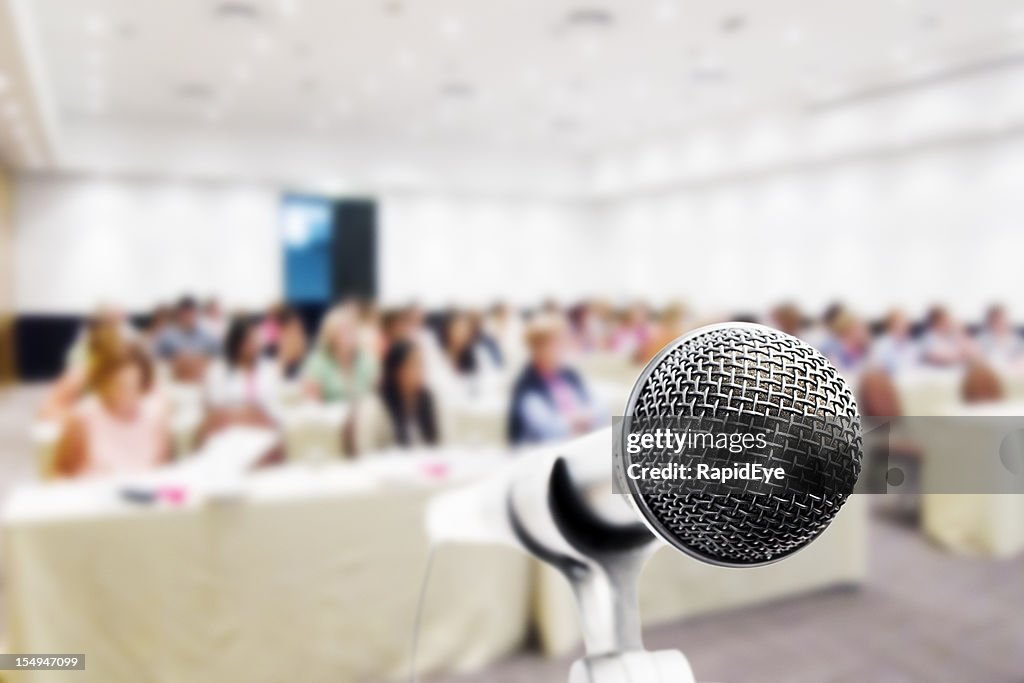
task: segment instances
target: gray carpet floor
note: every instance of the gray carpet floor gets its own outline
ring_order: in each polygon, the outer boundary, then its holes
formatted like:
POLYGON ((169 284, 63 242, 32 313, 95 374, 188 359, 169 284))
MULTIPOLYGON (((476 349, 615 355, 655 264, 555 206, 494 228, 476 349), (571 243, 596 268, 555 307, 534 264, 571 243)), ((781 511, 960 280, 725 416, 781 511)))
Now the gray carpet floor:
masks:
MULTIPOLYGON (((955 556, 930 545, 914 528, 875 517, 870 526, 870 577, 864 588, 829 591, 650 629, 645 636, 649 649, 678 648, 687 654, 700 681, 739 683, 1024 683, 1024 557, 1002 560, 955 556)), ((0 504, 11 486, 32 477, 32 463, 26 429, 41 395, 39 388, 22 388, 0 393, 0 504)), ((571 659, 548 660, 528 651, 474 675, 430 677, 423 683, 565 683, 571 659)), ((0 574, 0 645, 3 641, 4 585, 0 574)))
MULTIPOLYGON (((877 518, 872 522, 870 578, 865 588, 830 591, 650 629, 645 638, 648 649, 677 648, 685 651, 699 680, 727 683, 1019 683, 1024 680, 1024 557, 1000 561, 952 556, 931 546, 912 528, 877 518)), ((570 660, 547 661, 534 654, 525 653, 475 676, 431 678, 429 683, 565 683, 570 660)))

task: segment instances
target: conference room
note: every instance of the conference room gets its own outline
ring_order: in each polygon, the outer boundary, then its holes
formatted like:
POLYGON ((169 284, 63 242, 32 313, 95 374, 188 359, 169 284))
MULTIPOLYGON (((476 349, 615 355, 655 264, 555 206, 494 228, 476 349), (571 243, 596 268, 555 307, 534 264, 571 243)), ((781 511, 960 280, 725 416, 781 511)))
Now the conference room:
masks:
POLYGON ((268 682, 397 683, 843 682, 1020 683, 1024 672, 1024 298, 1019 261, 1024 250, 1024 4, 1016 0, 783 0, 704 3, 693 0, 174 0, 0 0, 0 683, 268 682), (775 496, 748 507, 670 491, 685 528, 674 528, 640 483, 616 480, 618 471, 661 472, 667 461, 620 467, 631 419, 653 406, 734 421, 726 459, 700 468, 775 496), (782 414, 799 445, 752 465, 741 452, 776 441, 739 432, 782 414))

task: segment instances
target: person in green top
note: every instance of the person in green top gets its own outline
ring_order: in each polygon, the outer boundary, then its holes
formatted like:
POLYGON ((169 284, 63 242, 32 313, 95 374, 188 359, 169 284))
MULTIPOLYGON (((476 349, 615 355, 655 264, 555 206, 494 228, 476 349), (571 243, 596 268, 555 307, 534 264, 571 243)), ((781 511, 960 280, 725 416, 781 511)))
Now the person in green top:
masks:
POLYGON ((360 346, 357 317, 350 306, 340 305, 333 308, 322 321, 316 345, 304 364, 301 373, 302 381, 307 394, 316 399, 325 402, 339 402, 352 400, 375 388, 378 372, 378 363, 370 351, 360 346))

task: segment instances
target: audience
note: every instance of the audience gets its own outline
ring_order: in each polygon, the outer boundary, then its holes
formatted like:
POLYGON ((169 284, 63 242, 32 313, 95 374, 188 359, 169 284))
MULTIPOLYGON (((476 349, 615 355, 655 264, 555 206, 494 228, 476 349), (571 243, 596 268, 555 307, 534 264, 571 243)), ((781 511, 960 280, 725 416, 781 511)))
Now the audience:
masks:
POLYGON ((227 333, 229 325, 229 321, 223 313, 220 307, 219 301, 215 298, 209 298, 203 306, 200 320, 200 324, 207 334, 219 344, 223 343, 227 333))
POLYGON ((357 401, 345 430, 348 452, 356 455, 398 447, 407 447, 438 444, 442 439, 435 397, 426 384, 426 375, 422 352, 409 340, 400 340, 393 343, 385 355, 380 390, 357 401))
POLYGON ((831 323, 820 347, 821 352, 839 369, 848 373, 857 371, 867 358, 870 346, 870 335, 864 323, 851 312, 844 310, 837 313, 829 319, 831 323))
POLYGON ((212 364, 207 372, 204 388, 207 416, 199 435, 204 437, 227 426, 238 424, 273 426, 280 420, 281 373, 277 363, 262 356, 260 328, 255 320, 239 316, 231 322, 226 335, 223 359, 212 364))
POLYGON ((82 340, 76 343, 82 349, 68 354, 68 362, 65 370, 47 393, 39 413, 39 419, 60 422, 64 420, 77 401, 81 399, 87 391, 90 374, 94 368, 107 362, 109 358, 117 356, 128 342, 118 319, 114 317, 101 315, 93 319, 87 327, 82 340))
POLYGON ((478 342, 472 320, 466 313, 456 311, 450 313, 443 329, 442 342, 442 350, 448 362, 448 367, 458 377, 470 377, 482 372, 493 362, 484 356, 484 352, 478 342))
POLYGON ((162 332, 156 343, 156 350, 159 357, 170 362, 173 378, 185 382, 201 382, 207 363, 219 353, 219 343, 200 323, 198 305, 192 297, 183 297, 175 309, 174 323, 162 332))
POLYGON ((622 321, 611 337, 611 347, 613 351, 620 355, 642 363, 648 359, 643 357, 653 335, 653 328, 647 306, 641 302, 635 302, 626 312, 623 316, 622 321))
POLYGON ((88 384, 91 394, 75 406, 67 420, 56 449, 56 470, 60 475, 70 477, 88 477, 145 471, 168 461, 170 457, 170 436, 166 406, 152 390, 153 372, 151 361, 139 347, 130 345, 96 361, 90 369, 88 384))
POLYGON ((510 442, 516 445, 562 439, 589 432, 607 421, 607 411, 595 401, 579 375, 565 365, 566 330, 562 318, 543 314, 529 324, 526 338, 531 360, 514 384, 509 418, 508 433, 510 442))
POLYGON ((998 365, 1008 365, 1019 359, 1022 351, 1022 340, 1020 336, 1010 323, 1005 308, 999 305, 994 305, 986 311, 985 323, 977 338, 977 344, 981 353, 992 362, 998 365))
POLYGON ((910 368, 920 361, 920 347, 912 337, 910 323, 906 315, 903 311, 897 309, 890 312, 887 317, 883 334, 875 341, 872 347, 872 362, 891 374, 910 368))
MULTIPOLYGON (((303 320, 296 310, 290 307, 282 307, 280 314, 277 349, 271 350, 271 355, 276 358, 279 371, 283 378, 290 380, 298 377, 300 371, 307 352, 308 341, 303 320)), ((260 332, 260 340, 264 339, 261 325, 260 332)))
POLYGON ((935 307, 929 312, 927 324, 927 331, 922 341, 922 361, 934 366, 952 366, 964 364, 974 358, 976 351, 974 346, 963 328, 957 324, 947 310, 941 307, 935 307))
MULTIPOLYGON (((209 300, 200 311, 194 300, 185 296, 174 309, 157 307, 142 334, 136 333, 122 312, 108 306, 99 310, 67 355, 67 368, 47 394, 39 417, 66 425, 57 447, 57 469, 63 476, 87 476, 145 470, 169 459, 168 418, 146 349, 152 349, 177 382, 200 383, 204 417, 197 429, 198 441, 230 425, 259 425, 277 429, 284 421, 284 405, 303 396, 320 403, 348 403, 352 407, 342 433, 348 452, 359 455, 392 448, 437 445, 444 435, 439 407, 509 398, 506 426, 508 440, 517 445, 569 438, 592 430, 607 421, 609 409, 595 400, 582 377, 566 365, 567 353, 617 352, 623 362, 645 361, 691 327, 684 307, 668 305, 653 322, 646 306, 637 302, 622 313, 621 324, 612 331, 613 311, 599 300, 583 302, 567 317, 556 302, 547 301, 522 332, 522 314, 506 305, 495 305, 486 316, 464 311, 450 312, 437 334, 418 305, 379 311, 372 305, 337 304, 324 315, 314 346, 308 350, 303 320, 296 311, 278 303, 261 320, 239 316, 224 328, 217 300, 209 300), (296 391, 287 391, 287 380, 296 379, 296 391)), ((930 311, 923 338, 917 339, 905 312, 892 310, 876 340, 856 313, 838 303, 827 307, 823 333, 806 327, 801 312, 791 303, 773 308, 765 320, 782 330, 809 339, 843 372, 857 381, 865 414, 900 413, 894 377, 917 364, 962 368, 961 399, 967 402, 994 401, 1004 396, 1001 372, 1024 355, 1024 343, 1001 306, 991 306, 974 341, 943 307, 930 311)), ((192 395, 171 383, 175 405, 192 395)))
POLYGON ((377 379, 378 367, 376 359, 360 344, 359 323, 356 312, 351 305, 343 304, 331 309, 322 321, 316 345, 304 364, 300 374, 307 394, 314 399, 328 403, 351 400, 362 396, 374 387, 377 379))

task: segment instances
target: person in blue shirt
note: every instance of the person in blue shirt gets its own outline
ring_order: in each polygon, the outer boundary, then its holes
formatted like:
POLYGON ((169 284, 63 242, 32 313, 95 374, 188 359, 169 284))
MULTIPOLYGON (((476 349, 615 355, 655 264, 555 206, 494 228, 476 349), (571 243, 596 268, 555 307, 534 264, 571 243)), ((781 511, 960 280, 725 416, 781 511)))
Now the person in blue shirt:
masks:
POLYGON ((596 401, 579 374, 565 364, 564 360, 567 338, 564 321, 554 316, 543 315, 531 322, 527 332, 527 344, 531 358, 514 385, 508 424, 508 440, 515 445, 561 440, 589 432, 605 424, 608 419, 606 412, 596 401))

